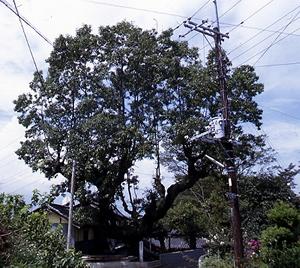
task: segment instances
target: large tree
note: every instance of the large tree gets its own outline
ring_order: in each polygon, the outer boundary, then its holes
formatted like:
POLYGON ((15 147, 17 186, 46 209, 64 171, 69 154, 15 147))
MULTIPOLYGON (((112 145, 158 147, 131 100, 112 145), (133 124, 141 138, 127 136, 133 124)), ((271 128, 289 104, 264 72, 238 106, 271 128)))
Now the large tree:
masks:
MULTIPOLYGON (((61 191, 67 190, 71 176, 72 161, 76 160, 76 184, 77 196, 82 203, 94 201, 99 204, 101 220, 105 234, 138 239, 151 233, 155 222, 164 216, 178 195, 215 171, 213 164, 202 158, 209 151, 212 156, 217 155, 224 158, 224 153, 220 144, 210 144, 200 141, 188 141, 195 133, 204 131, 210 118, 217 115, 221 107, 215 59, 213 51, 208 58, 207 65, 201 64, 197 49, 189 47, 187 43, 171 40, 172 31, 166 31, 159 35, 153 30, 145 31, 127 22, 123 22, 114 26, 100 27, 98 34, 94 34, 89 26, 84 26, 77 31, 75 36, 61 36, 55 41, 53 50, 47 61, 49 65, 47 74, 36 73, 30 85, 31 91, 18 97, 15 103, 15 111, 19 113, 19 121, 26 129, 26 138, 17 153, 34 171, 41 170, 49 180, 61 173, 66 179, 66 183, 60 186, 61 191), (140 179, 134 173, 134 164, 141 159, 155 159, 157 163, 156 175, 153 179, 153 188, 148 190, 143 199, 134 195, 140 179), (114 224, 114 208, 118 199, 129 216, 121 225, 114 224), (174 175, 174 183, 166 190, 159 171, 161 165, 167 166, 174 175), (97 187, 97 191, 93 194, 84 187, 88 183, 97 187)), ((247 122, 259 127, 262 113, 253 98, 263 91, 263 85, 259 83, 253 68, 245 65, 231 71, 230 64, 224 53, 225 68, 232 111, 232 121, 237 127, 233 128, 234 137, 240 139, 241 145, 237 150, 240 163, 250 161, 255 155, 251 149, 251 144, 256 144, 260 141, 255 137, 243 134, 242 129, 238 124, 247 122), (239 148, 250 148, 246 151, 239 148)))

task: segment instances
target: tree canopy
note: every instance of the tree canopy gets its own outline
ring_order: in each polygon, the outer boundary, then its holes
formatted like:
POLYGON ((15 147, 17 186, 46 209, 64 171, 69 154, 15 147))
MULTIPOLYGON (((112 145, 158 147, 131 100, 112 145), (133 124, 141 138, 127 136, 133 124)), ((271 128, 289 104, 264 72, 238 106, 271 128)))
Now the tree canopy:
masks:
MULTIPOLYGON (((189 47, 187 43, 172 40, 172 30, 158 34, 153 30, 143 30, 125 21, 114 26, 100 27, 96 35, 88 25, 78 29, 75 36, 59 36, 54 43, 54 48, 46 63, 50 64, 46 74, 36 73, 30 85, 30 92, 19 96, 15 103, 15 111, 19 113, 19 121, 26 129, 25 139, 17 153, 34 171, 41 170, 49 180, 61 173, 66 178, 66 182, 58 187, 59 192, 68 189, 71 176, 72 161, 76 159, 76 193, 81 202, 95 201, 99 206, 104 229, 110 230, 110 234, 127 236, 131 238, 149 235, 155 223, 165 215, 179 194, 216 171, 216 166, 202 158, 207 152, 221 161, 224 157, 224 152, 218 143, 213 144, 188 140, 198 132, 203 132, 210 119, 218 114, 221 108, 220 97, 214 53, 210 52, 206 65, 201 63, 197 49, 189 47), (143 198, 134 194, 141 179, 134 172, 135 163, 144 159, 154 159, 157 164, 157 171, 152 182, 153 187, 146 192, 143 198), (113 210, 117 203, 122 206, 129 216, 120 229, 113 223, 114 218, 113 210), (173 183, 166 190, 159 171, 161 165, 166 166, 174 175, 173 183), (88 183, 97 187, 97 192, 91 192, 84 187, 88 183)), ((241 125, 246 122, 260 128, 262 111, 258 107, 254 98, 264 90, 252 66, 242 66, 232 70, 230 62, 223 53, 228 84, 228 93, 231 100, 233 131, 234 137, 241 143, 236 148, 237 159, 239 166, 249 168, 259 154, 256 145, 263 149, 264 143, 262 138, 244 134, 241 125)))

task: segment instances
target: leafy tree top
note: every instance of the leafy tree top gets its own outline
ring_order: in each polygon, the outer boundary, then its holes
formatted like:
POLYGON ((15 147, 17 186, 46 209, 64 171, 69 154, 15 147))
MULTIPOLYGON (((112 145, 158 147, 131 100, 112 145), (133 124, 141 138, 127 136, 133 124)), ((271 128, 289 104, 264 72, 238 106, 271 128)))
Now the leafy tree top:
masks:
MULTIPOLYGON (((127 22, 121 22, 114 26, 100 27, 97 35, 93 33, 91 27, 85 25, 77 31, 75 36, 59 36, 55 42, 53 51, 47 61, 49 65, 48 72, 44 75, 36 73, 30 85, 30 93, 20 95, 15 102, 15 111, 19 113, 19 121, 26 129, 25 135, 26 139, 17 151, 18 156, 35 171, 40 170, 50 179, 58 174, 65 176, 68 180, 57 189, 62 192, 68 188, 68 181, 71 177, 71 162, 75 159, 77 163, 76 174, 76 192, 78 197, 87 202, 92 199, 97 201, 108 224, 112 222, 112 206, 118 199, 122 203, 125 211, 131 215, 132 221, 139 221, 139 231, 146 234, 152 227, 153 223, 164 216, 178 194, 193 185, 196 181, 209 175, 216 168, 202 158, 207 152, 224 157, 223 151, 218 144, 212 145, 200 141, 190 142, 186 138, 204 130, 210 117, 215 116, 220 108, 220 93, 216 79, 213 53, 209 54, 207 66, 201 64, 197 49, 189 47, 187 43, 171 40, 172 31, 165 31, 159 35, 154 31, 145 31, 127 22), (154 158, 174 172, 177 180, 166 190, 157 171, 152 188, 144 200, 134 195, 140 179, 134 174, 134 164, 144 158, 154 158), (86 182, 96 186, 98 191, 94 194, 85 188, 86 182)), ((253 98, 264 90, 251 66, 243 66, 234 70, 230 70, 230 63, 224 56, 226 62, 229 95, 232 100, 232 121, 235 125, 234 135, 240 138, 242 145, 238 151, 241 163, 255 158, 256 153, 250 144, 263 146, 263 141, 253 136, 244 135, 242 129, 236 124, 248 122, 260 127, 262 113, 253 98)), ((129 221, 126 226, 137 226, 129 221)))

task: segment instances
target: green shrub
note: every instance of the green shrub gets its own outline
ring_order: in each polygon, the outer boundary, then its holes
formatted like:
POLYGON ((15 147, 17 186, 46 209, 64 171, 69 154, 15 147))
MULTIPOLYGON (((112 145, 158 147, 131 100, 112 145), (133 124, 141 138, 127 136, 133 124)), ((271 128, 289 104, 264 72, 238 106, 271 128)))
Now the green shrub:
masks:
POLYGON ((233 268, 233 261, 231 258, 227 257, 221 259, 219 256, 213 255, 214 256, 209 256, 205 258, 199 267, 200 268, 233 268))
POLYGON ((9 234, 8 238, 6 242, 7 246, 0 250, 0 267, 33 268, 82 268, 86 267, 82 259, 80 254, 72 250, 67 251, 65 248, 66 242, 61 229, 59 228, 52 230, 47 217, 46 214, 34 212, 35 213, 30 212, 29 207, 26 206, 21 196, 17 196, 2 194, 0 194, 0 228, 9 234))
POLYGON ((300 214, 298 210, 291 205, 283 202, 279 202, 270 210, 268 214, 268 218, 272 224, 272 225, 268 227, 262 232, 261 239, 262 244, 261 251, 261 256, 264 262, 268 264, 268 267, 273 268, 300 268, 300 243, 298 240, 299 234, 300 214))
POLYGON ((263 260, 267 263, 270 268, 300 268, 300 243, 296 244, 298 245, 293 245, 291 246, 287 245, 283 245, 280 249, 276 248, 272 248, 264 247, 262 249, 262 256, 263 260))

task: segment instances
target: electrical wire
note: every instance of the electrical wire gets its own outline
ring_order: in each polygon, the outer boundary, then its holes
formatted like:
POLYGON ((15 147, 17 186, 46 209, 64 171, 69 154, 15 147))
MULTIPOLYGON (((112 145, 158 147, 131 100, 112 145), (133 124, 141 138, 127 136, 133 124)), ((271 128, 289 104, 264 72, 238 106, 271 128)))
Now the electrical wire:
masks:
POLYGON ((0 159, 1 164, 0 167, 1 168, 6 166, 12 161, 16 161, 16 159, 14 155, 8 154, 10 155, 6 155, 0 159), (1 162, 4 160, 6 160, 5 162, 1 162))
POLYGON ((29 174, 29 170, 27 166, 23 166, 23 168, 22 169, 18 169, 20 170, 14 174, 7 177, 1 178, 2 185, 3 184, 12 184, 23 179, 23 177, 27 177, 32 176, 32 173, 29 174), (22 176, 22 178, 19 177, 22 176), (10 180, 11 179, 13 180, 10 180))
POLYGON ((4 0, 0 0, 0 2, 4 4, 7 8, 17 16, 19 17, 19 19, 26 23, 30 28, 34 30, 37 34, 49 44, 53 47, 53 45, 51 41, 47 38, 30 23, 27 19, 22 16, 11 7, 9 3, 8 3, 4 0))
POLYGON ((213 45, 212 45, 204 33, 203 35, 204 37, 212 49, 214 49, 213 45))
POLYGON ((262 107, 270 110, 281 114, 296 120, 300 120, 300 117, 297 117, 288 113, 284 112, 280 110, 265 106, 259 105, 262 107))
MULTIPOLYGON (((282 34, 283 33, 279 33, 276 37, 272 42, 265 50, 260 56, 254 63, 253 66, 255 66, 264 56, 273 45, 278 39, 282 34)), ((289 23, 287 23, 283 30, 283 31, 287 29, 287 27, 291 25, 296 19, 300 19, 298 18, 297 17, 300 12, 298 11, 296 15, 291 19, 289 23)))
MULTIPOLYGON (((266 48, 265 48, 261 50, 257 53, 246 60, 237 66, 240 66, 246 63, 252 59, 259 55, 263 52, 264 52, 266 48)), ((289 36, 291 35, 286 35, 286 36, 281 38, 281 39, 278 40, 274 43, 271 45, 273 46, 278 43, 280 42, 289 36)), ((300 27, 296 29, 291 33, 298 32, 296 31, 300 30, 300 27)))
MULTIPOLYGON (((19 18, 20 25, 25 39, 27 45, 33 62, 37 73, 39 73, 39 72, 36 61, 33 54, 29 41, 27 36, 21 19, 19 13, 15 0, 13 0, 14 5, 16 10, 16 13, 19 18)), ((42 83, 42 79, 40 77, 40 79, 42 83)))
MULTIPOLYGON (((269 137, 266 132, 262 127, 260 127, 260 131, 264 134, 265 138, 265 140, 268 145, 268 146, 279 156, 275 158, 275 160, 280 167, 283 167, 284 166, 280 156, 278 150, 276 150, 271 141, 269 138, 269 137)), ((250 124, 251 126, 257 134, 261 134, 259 132, 254 126, 250 124)))
MULTIPOLYGON (((13 0, 14 5, 16 10, 16 12, 19 18, 19 20, 23 34, 27 44, 30 54, 36 70, 36 74, 38 75, 38 78, 44 91, 46 91, 45 88, 44 81, 41 73, 39 72, 36 61, 34 57, 33 52, 32 50, 27 36, 21 19, 19 15, 19 13, 15 0, 13 0)), ((42 114, 43 112, 43 105, 42 107, 42 114)), ((43 116, 42 119, 43 121, 43 116)))
POLYGON ((196 15, 204 8, 209 4, 211 0, 209 0, 205 2, 199 9, 195 11, 193 15, 190 17, 188 18, 191 19, 196 15))
POLYGON ((0 151, 2 151, 8 147, 15 144, 15 142, 20 140, 20 139, 24 137, 22 136, 19 137, 11 141, 5 145, 1 147, 0 146, 0 151))
MULTIPOLYGON (((252 26, 241 25, 240 27, 247 29, 258 30, 258 31, 274 33, 280 33, 280 31, 276 30, 269 30, 265 28, 256 27, 252 26)), ((220 24, 226 25, 224 26, 223 27, 237 26, 237 24, 233 24, 224 22, 220 22, 220 24)), ((289 32, 281 32, 284 34, 290 34, 294 36, 300 37, 300 34, 292 34, 289 32)))
POLYGON ((296 65, 300 65, 300 60, 299 62, 295 62, 283 63, 272 64, 258 65, 254 66, 257 68, 262 67, 278 67, 283 66, 296 65))
MULTIPOLYGON (((236 56, 232 58, 231 57, 231 61, 236 59, 245 54, 249 51, 258 46, 262 44, 262 42, 266 41, 267 40, 276 34, 274 33, 272 33, 263 39, 257 42, 241 53, 236 56)), ((280 31, 283 27, 284 29, 284 26, 279 29, 280 31)), ((290 35, 285 35, 288 36, 290 35)))
MULTIPOLYGON (((261 34, 266 31, 268 31, 267 29, 274 25, 293 12, 300 7, 300 6, 298 6, 292 10, 288 12, 284 15, 277 19, 272 23, 266 27, 264 28, 254 28, 260 31, 246 40, 246 41, 232 49, 226 54, 229 55, 233 52, 237 50, 239 48, 246 44, 250 41, 252 40, 261 34)), ((269 30, 269 32, 278 33, 286 34, 285 32, 281 31, 275 31, 269 30)), ((252 26, 251 28, 253 28, 252 26)), ((298 36, 300 36, 299 34, 298 36)))
POLYGON ((141 8, 140 8, 129 6, 114 4, 100 1, 90 0, 80 0, 86 2, 87 2, 98 5, 110 6, 111 7, 127 9, 138 11, 146 12, 155 14, 164 15, 170 16, 177 17, 185 19, 188 17, 178 14, 167 12, 160 11, 156 10, 141 8))
MULTIPOLYGON (((248 20, 251 18, 252 18, 264 9, 275 0, 270 0, 270 1, 258 9, 256 10, 252 13, 245 19, 241 22, 239 24, 235 25, 236 26, 227 33, 230 33, 235 30, 243 24, 248 20)), ((209 46, 207 44, 206 46, 199 49, 200 51, 206 48, 207 47, 209 46)), ((189 41, 197 35, 196 33, 192 38, 188 39, 188 41, 189 41)))
POLYGON ((272 0, 270 1, 254 12, 250 15, 244 20, 237 25, 232 29, 228 32, 231 32, 235 30, 243 24, 248 20, 259 13, 261 11, 274 1, 275 0, 272 0))
MULTIPOLYGON (((41 178, 37 178, 39 179, 36 179, 30 183, 27 183, 27 184, 20 187, 19 187, 13 191, 9 193, 14 194, 15 194, 21 190, 33 185, 34 184, 41 180, 41 178)), ((40 185, 39 183, 40 186, 45 184, 46 181, 44 179, 41 183, 40 181, 40 185)))
MULTIPOLYGON (((220 18, 224 16, 232 10, 235 6, 239 4, 242 0, 239 0, 234 4, 232 6, 219 16, 219 18, 220 18)), ((198 31, 197 33, 192 36, 192 37, 187 40, 189 42, 191 40, 195 37, 199 35, 198 31)), ((216 21, 216 20, 212 22, 209 27, 211 27, 216 21)), ((206 47, 208 46, 207 44, 206 47)))
MULTIPOLYGON (((219 19, 223 17, 228 13, 242 1, 243 0, 239 0, 232 5, 232 6, 219 16, 219 19)), ((213 25, 217 20, 214 20, 210 25, 209 27, 212 27, 213 25)))
MULTIPOLYGON (((197 14, 209 3, 210 3, 211 0, 209 0, 203 4, 199 9, 194 12, 192 16, 187 19, 191 19, 197 14)), ((179 24, 179 25, 172 29, 174 31, 178 29, 180 27, 186 22, 184 20, 183 22, 179 24)))

